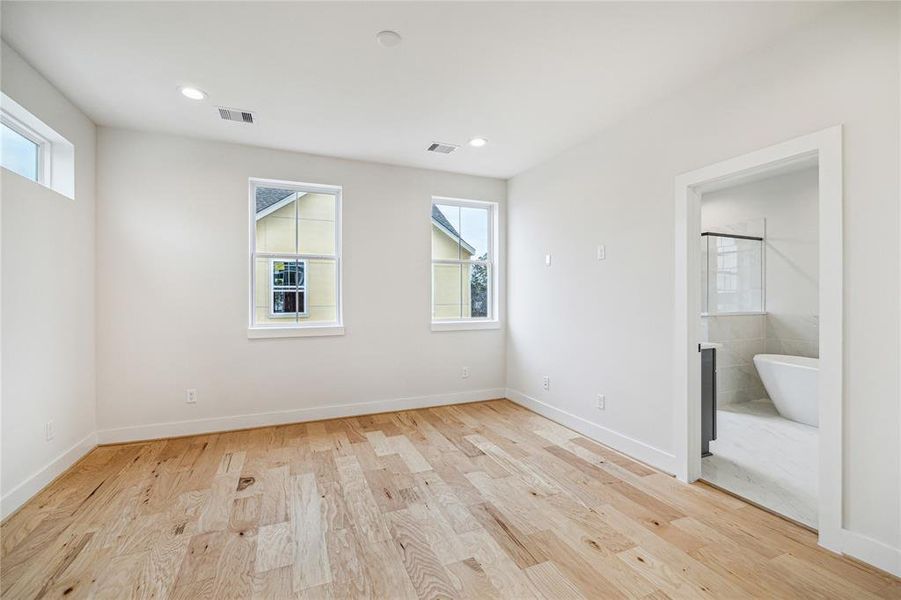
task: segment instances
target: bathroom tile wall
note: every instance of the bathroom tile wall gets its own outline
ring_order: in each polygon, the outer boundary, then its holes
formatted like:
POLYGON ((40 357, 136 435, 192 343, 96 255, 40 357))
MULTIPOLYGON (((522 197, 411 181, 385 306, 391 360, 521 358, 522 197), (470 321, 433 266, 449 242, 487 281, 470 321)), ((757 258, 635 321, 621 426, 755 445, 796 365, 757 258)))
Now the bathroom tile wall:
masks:
POLYGON ((707 316, 701 319, 702 339, 723 345, 717 352, 717 401, 719 405, 731 404, 766 398, 766 392, 753 364, 753 355, 767 352, 766 327, 766 315, 752 315, 707 316))
POLYGON ((779 313, 768 313, 766 317, 766 352, 773 354, 782 354, 815 358, 819 358, 818 343, 818 315, 806 315, 779 313))
POLYGON ((818 315, 773 314, 757 315, 734 315, 708 316, 701 319, 702 339, 723 345, 717 352, 717 400, 720 405, 739 403, 768 397, 753 363, 753 355, 762 353, 781 354, 818 358, 818 315))

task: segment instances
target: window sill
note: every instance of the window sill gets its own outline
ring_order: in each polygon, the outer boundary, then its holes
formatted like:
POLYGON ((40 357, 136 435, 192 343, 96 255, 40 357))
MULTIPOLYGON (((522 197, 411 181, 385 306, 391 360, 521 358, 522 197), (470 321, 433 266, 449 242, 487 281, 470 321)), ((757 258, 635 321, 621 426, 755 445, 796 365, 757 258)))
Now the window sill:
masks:
POLYGON ((730 316, 764 316, 768 314, 767 312, 763 311, 749 311, 745 312, 733 312, 711 313, 700 313, 701 318, 721 317, 730 316))
POLYGON ((252 339, 281 338, 306 337, 333 336, 344 335, 344 326, 305 326, 303 327, 252 327, 247 329, 247 338, 252 339))
POLYGON ((471 321, 434 321, 430 324, 432 332, 451 331, 476 330, 483 330, 500 329, 501 325, 499 321, 495 320, 475 320, 471 321))

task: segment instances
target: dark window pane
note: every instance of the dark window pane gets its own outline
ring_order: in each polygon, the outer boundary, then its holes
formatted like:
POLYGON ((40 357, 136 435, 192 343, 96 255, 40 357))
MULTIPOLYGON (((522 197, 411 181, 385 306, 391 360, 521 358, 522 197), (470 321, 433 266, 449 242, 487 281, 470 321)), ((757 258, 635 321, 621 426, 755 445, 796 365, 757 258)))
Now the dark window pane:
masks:
POLYGON ((273 276, 272 281, 274 287, 293 287, 298 286, 303 287, 305 283, 305 263, 292 261, 273 261, 273 276))
POLYGON ((470 316, 476 318, 484 318, 488 316, 488 290, 489 274, 487 265, 477 264, 471 265, 470 286, 470 296, 471 312, 470 316))
POLYGON ((297 293, 293 291, 288 292, 282 291, 276 291, 273 293, 272 314, 292 314, 297 312, 297 293))

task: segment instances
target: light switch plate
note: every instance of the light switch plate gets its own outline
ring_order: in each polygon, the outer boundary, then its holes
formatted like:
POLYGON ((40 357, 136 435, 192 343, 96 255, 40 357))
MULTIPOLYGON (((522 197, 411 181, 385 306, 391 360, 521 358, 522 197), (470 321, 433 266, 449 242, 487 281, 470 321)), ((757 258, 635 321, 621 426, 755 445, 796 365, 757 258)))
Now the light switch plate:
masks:
POLYGON ((552 258, 550 253, 547 253, 545 256, 545 263, 547 267, 550 267, 552 262, 552 258))
POLYGON ((605 245, 598 245, 597 248, 597 260, 601 261, 606 259, 606 252, 605 245))

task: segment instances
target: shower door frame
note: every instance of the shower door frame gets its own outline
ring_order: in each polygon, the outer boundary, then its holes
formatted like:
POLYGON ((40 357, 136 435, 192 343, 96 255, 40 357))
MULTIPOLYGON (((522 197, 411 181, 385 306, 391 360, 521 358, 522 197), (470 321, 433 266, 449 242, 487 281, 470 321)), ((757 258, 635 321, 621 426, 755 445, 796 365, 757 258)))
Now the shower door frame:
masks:
POLYGON ((844 536, 842 517, 843 312, 843 216, 842 126, 838 125, 679 175, 675 180, 674 373, 673 377, 675 472, 680 481, 693 482, 701 476, 701 433, 700 320, 701 301, 697 275, 701 267, 700 233, 700 201, 705 189, 730 181, 777 172, 799 161, 818 165, 820 360, 819 382, 818 515, 819 545, 840 553, 844 536))

